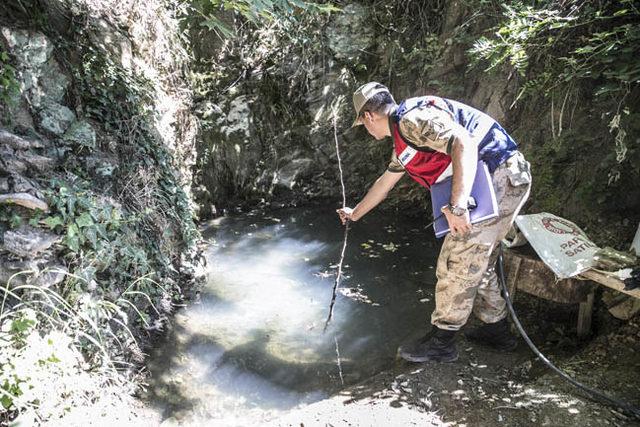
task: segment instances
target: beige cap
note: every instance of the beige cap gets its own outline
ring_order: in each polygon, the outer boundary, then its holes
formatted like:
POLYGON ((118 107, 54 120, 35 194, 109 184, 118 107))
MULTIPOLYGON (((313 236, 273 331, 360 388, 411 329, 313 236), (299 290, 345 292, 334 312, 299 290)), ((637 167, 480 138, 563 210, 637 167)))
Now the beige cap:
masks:
POLYGON ((355 119, 352 125, 352 127, 360 125, 358 118, 361 111, 366 102, 370 99, 375 95, 382 92, 389 92, 388 88, 382 85, 382 87, 375 87, 381 85, 380 83, 376 82, 370 82, 361 86, 354 92, 353 97, 353 102, 356 113, 355 119))

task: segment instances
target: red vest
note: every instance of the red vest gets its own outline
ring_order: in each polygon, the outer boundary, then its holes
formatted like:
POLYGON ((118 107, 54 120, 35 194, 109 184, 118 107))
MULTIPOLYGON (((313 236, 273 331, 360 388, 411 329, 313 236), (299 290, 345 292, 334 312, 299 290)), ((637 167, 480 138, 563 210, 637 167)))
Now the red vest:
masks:
POLYGON ((451 163, 451 157, 447 154, 435 151, 428 148, 418 148, 406 142, 400 133, 398 123, 392 123, 393 131, 394 147, 395 153, 400 162, 404 167, 406 172, 417 182, 428 189, 434 184, 451 163))

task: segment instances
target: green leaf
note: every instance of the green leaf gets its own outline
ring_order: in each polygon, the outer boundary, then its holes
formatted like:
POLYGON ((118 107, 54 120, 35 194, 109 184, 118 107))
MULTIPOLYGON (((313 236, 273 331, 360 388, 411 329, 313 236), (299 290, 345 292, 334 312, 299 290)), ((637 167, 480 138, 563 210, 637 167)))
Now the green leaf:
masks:
POLYGON ((79 231, 79 229, 77 225, 75 224, 71 224, 67 229, 67 236, 70 237, 74 237, 78 235, 79 231))
POLYGON ((56 227, 64 224, 64 223, 63 219, 59 216, 50 216, 46 218, 41 222, 49 228, 52 229, 56 228, 56 227))
POLYGON ((62 361, 54 355, 56 354, 52 354, 52 355, 48 357, 45 361, 51 363, 58 363, 62 361))
POLYGON ((223 37, 232 38, 235 34, 233 30, 229 28, 225 25, 218 19, 214 17, 209 17, 209 19, 203 21, 200 25, 207 28, 212 31, 220 32, 223 37))
POLYGON ((14 333, 23 334, 36 324, 34 320, 26 318, 20 318, 12 321, 11 324, 11 332, 14 333))
POLYGON ((84 212, 76 219, 76 223, 79 228, 94 226, 94 222, 92 217, 91 216, 88 212, 84 212))
POLYGON ((71 251, 75 252, 79 252, 80 245, 79 230, 76 224, 71 224, 67 230, 67 234, 63 242, 71 251))
POLYGON ((88 228, 84 228, 83 231, 83 235, 85 239, 89 241, 94 249, 97 247, 97 228, 95 227, 92 227, 88 228))

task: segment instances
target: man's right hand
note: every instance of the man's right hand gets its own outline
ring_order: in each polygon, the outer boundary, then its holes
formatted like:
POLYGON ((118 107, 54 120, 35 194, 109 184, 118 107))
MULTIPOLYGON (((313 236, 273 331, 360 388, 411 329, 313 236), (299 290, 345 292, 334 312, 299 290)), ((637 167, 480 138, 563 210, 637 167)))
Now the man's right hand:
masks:
POLYGON ((347 223, 347 221, 353 221, 352 217, 353 209, 348 207, 344 207, 344 208, 337 209, 336 211, 338 214, 343 225, 347 223))

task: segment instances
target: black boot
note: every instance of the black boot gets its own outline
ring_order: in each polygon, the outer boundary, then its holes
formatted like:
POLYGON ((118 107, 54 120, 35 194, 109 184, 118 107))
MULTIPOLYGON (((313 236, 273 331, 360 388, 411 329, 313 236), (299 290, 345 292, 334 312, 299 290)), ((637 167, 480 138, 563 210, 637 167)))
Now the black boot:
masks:
POLYGON ((452 362, 458 359, 458 352, 455 343, 455 335, 457 331, 453 331, 445 330, 434 327, 433 330, 424 337, 414 342, 399 347, 398 352, 399 356, 405 360, 419 363, 428 361, 447 362, 452 362))
POLYGON ((517 346, 517 340, 510 332, 508 323, 506 318, 505 318, 495 323, 489 324, 485 324, 480 327, 464 332, 465 337, 471 341, 486 345, 498 350, 505 351, 513 351, 517 346))

